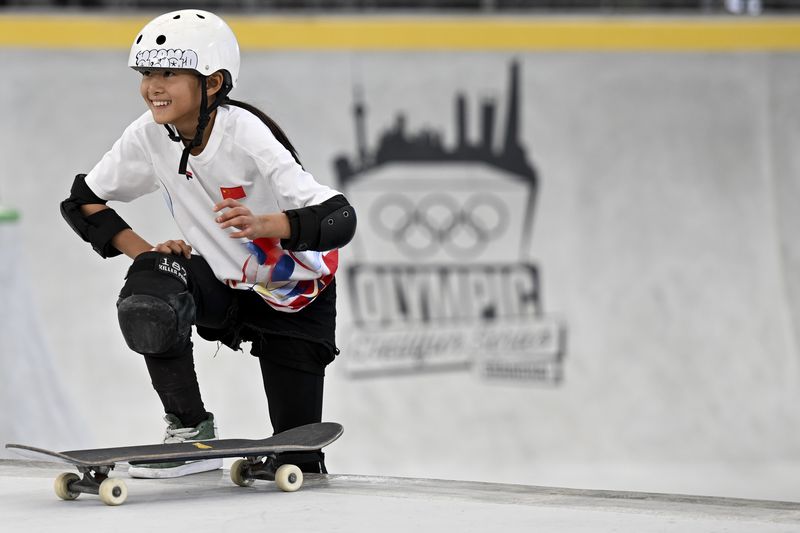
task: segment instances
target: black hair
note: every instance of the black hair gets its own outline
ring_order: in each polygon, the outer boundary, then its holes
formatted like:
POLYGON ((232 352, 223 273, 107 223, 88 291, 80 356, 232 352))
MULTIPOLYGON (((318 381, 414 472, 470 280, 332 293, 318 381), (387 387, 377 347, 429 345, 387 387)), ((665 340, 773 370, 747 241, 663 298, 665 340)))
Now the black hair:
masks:
POLYGON ((291 154, 296 162, 302 167, 297 151, 294 147, 286 134, 276 122, 265 113, 256 107, 248 103, 231 99, 226 96, 222 104, 232 105, 246 110, 258 117, 270 130, 276 138, 291 154))

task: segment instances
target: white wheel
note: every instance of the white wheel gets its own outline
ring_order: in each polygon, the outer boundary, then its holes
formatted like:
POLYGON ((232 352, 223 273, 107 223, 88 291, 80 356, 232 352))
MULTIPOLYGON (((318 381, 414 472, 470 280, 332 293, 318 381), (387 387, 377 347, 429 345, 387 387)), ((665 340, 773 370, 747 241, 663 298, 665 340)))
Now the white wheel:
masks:
POLYGON ((79 497, 80 492, 70 490, 69 485, 74 482, 80 480, 80 477, 74 473, 62 473, 55 479, 54 486, 55 492, 58 497, 63 500, 73 500, 79 497))
POLYGON ((244 471, 248 465, 248 461, 244 459, 239 459, 233 463, 230 471, 230 475, 232 482, 239 486, 244 487, 252 486, 255 481, 244 477, 244 471))
POLYGON ((287 492, 293 492, 299 489, 303 483, 303 474, 299 467, 294 465, 286 464, 278 468, 275 475, 275 483, 280 490, 287 492))
POLYGON ((100 484, 99 495, 101 501, 107 505, 113 506, 120 505, 125 502, 128 494, 127 487, 123 480, 117 479, 107 478, 100 484))

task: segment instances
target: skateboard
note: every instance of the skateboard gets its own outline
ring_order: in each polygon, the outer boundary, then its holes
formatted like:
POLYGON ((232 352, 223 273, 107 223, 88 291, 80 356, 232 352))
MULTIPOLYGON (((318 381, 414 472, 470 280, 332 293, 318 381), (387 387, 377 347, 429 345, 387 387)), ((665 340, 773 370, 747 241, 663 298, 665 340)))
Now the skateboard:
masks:
POLYGON ((96 494, 107 505, 120 505, 126 500, 128 493, 127 487, 123 480, 109 477, 110 471, 114 469, 117 463, 126 462, 132 465, 220 458, 241 457, 231 466, 231 480, 237 485, 245 487, 253 485, 255 479, 274 481, 279 489, 292 493, 302 487, 303 475, 299 467, 291 464, 282 464, 276 467, 278 455, 282 455, 282 463, 292 456, 288 454, 317 451, 338 439, 343 432, 343 427, 336 423, 326 422, 306 425, 288 430, 268 438, 258 440, 240 439, 225 439, 166 444, 147 445, 57 452, 20 444, 6 444, 6 448, 28 457, 32 456, 74 465, 83 477, 71 472, 58 475, 54 484, 56 495, 63 500, 75 500, 81 493, 96 494))

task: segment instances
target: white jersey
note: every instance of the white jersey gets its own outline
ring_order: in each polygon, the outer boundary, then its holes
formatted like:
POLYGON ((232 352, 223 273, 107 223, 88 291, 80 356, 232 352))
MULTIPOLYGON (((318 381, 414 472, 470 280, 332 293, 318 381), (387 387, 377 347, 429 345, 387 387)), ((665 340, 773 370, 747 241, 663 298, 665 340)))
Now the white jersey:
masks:
POLYGON ((236 199, 256 214, 278 212, 321 203, 341 193, 319 183, 295 161, 290 153, 254 114, 234 106, 220 106, 207 144, 202 153, 189 158, 186 177, 177 172, 184 144, 170 140, 163 125, 156 124, 149 110, 126 128, 121 137, 88 174, 84 181, 100 199, 127 202, 161 188, 169 209, 184 237, 196 253, 204 257, 219 280, 236 289, 255 290, 274 308, 285 311, 297 311, 312 301, 331 281, 338 265, 338 252, 292 252, 281 249, 279 239, 234 239, 228 236, 235 228, 221 229, 215 221, 214 205, 226 198, 236 199))

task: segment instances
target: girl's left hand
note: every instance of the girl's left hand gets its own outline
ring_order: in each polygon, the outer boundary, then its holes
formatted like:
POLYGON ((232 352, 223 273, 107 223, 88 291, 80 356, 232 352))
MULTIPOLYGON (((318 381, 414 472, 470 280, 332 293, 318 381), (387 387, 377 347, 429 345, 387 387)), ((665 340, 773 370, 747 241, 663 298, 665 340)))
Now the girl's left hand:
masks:
POLYGON ((214 212, 219 212, 227 207, 229 209, 215 219, 222 229, 232 227, 238 230, 228 234, 232 238, 247 238, 251 240, 258 238, 276 238, 285 239, 290 237, 291 232, 288 217, 283 213, 277 213, 262 215, 255 215, 248 208, 237 201, 229 198, 222 201, 214 206, 214 212))

